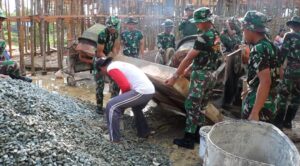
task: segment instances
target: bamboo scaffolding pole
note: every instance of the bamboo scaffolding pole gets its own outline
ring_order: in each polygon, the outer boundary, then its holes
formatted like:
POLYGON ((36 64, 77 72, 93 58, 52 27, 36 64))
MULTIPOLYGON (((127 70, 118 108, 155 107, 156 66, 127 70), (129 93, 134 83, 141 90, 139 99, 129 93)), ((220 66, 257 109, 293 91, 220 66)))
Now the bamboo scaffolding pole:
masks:
MULTIPOLYGON (((36 74, 35 71, 35 66, 34 59, 36 51, 35 46, 35 23, 33 18, 31 16, 30 37, 30 42, 31 58, 31 75, 35 75, 36 74)), ((34 15, 34 10, 35 9, 31 8, 31 15, 34 15)), ((31 0, 32 7, 33 6, 34 6, 35 3, 34 0, 31 0)))
MULTIPOLYGON (((21 75, 24 75, 25 73, 24 55, 24 29, 23 24, 19 19, 17 22, 17 26, 19 39, 18 44, 19 44, 20 60, 19 64, 20 66, 20 71, 21 75)), ((21 16, 21 2, 20 0, 16 0, 15 2, 16 6, 16 12, 17 16, 21 16)))

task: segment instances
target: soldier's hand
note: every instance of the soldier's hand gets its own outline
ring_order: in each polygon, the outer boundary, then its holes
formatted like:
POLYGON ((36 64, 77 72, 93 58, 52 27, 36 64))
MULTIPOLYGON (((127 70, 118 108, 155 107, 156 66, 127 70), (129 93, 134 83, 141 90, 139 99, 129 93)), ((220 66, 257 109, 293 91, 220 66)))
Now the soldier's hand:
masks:
POLYGON ((0 78, 8 78, 9 76, 2 74, 0 74, 0 78))
POLYGON ((241 55, 243 64, 248 64, 248 62, 250 54, 250 49, 248 45, 242 44, 244 45, 240 45, 240 49, 242 50, 242 54, 241 55))
POLYGON ((256 113, 252 111, 248 118, 248 120, 257 121, 259 121, 259 113, 256 113))
POLYGON ((177 79, 172 76, 168 78, 165 82, 165 84, 169 86, 173 86, 175 84, 176 80, 177 79))

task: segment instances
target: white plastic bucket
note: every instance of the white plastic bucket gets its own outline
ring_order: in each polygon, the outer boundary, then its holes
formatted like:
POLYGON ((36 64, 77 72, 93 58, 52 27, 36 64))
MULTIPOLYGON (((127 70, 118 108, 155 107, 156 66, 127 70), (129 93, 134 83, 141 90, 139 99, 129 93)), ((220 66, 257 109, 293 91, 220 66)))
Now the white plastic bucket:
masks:
POLYGON ((204 158, 204 166, 300 166, 300 158, 299 153, 295 146, 285 134, 273 125, 262 122, 240 121, 226 121, 215 124, 207 136, 207 152, 204 158))
POLYGON ((204 126, 202 127, 201 127, 199 131, 200 139, 199 154, 200 157, 203 161, 207 147, 206 138, 208 133, 212 128, 212 126, 204 126))

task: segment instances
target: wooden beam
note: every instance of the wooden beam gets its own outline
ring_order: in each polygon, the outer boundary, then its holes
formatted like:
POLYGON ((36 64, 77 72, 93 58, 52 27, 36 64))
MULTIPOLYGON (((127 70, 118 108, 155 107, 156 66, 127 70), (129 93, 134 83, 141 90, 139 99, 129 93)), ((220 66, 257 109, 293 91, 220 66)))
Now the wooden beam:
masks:
MULTIPOLYGON (((24 75, 25 74, 24 55, 24 27, 22 22, 18 19, 17 24, 19 40, 18 42, 19 44, 20 60, 20 71, 21 75, 24 75)), ((17 16, 21 16, 21 4, 20 0, 16 0, 15 2, 16 6, 16 12, 17 16)))
MULTIPOLYGON (((31 16, 31 20, 30 35, 30 49, 31 53, 30 51, 31 55, 31 75, 35 75, 34 59, 35 53, 35 25, 34 25, 35 23, 33 18, 31 16)), ((34 13, 33 7, 32 9, 31 7, 31 15, 35 14, 34 13)), ((34 0, 31 0, 32 7, 33 6, 34 6, 33 3, 34 5, 34 0)))
POLYGON ((42 2, 41 0, 37 0, 37 5, 38 13, 41 17, 39 24, 39 28, 40 44, 41 55, 43 58, 43 62, 42 66, 43 70, 42 69, 42 74, 47 74, 46 65, 46 61, 45 44, 45 21, 43 15, 44 17, 44 11, 42 6, 42 2))

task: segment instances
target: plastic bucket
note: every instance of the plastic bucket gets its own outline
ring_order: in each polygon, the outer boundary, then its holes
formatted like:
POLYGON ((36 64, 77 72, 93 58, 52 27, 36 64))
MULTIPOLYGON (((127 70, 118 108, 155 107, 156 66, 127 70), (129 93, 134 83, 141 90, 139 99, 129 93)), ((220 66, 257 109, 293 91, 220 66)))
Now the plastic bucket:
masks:
POLYGON ((267 123, 261 122, 239 121, 226 121, 215 124, 207 136, 207 152, 204 158, 204 166, 275 166, 300 166, 300 160, 299 153, 295 146, 286 135, 273 125, 267 123))
POLYGON ((212 128, 212 126, 204 126, 202 127, 201 127, 199 131, 200 139, 199 154, 200 157, 203 161, 207 147, 206 138, 208 133, 212 128))

